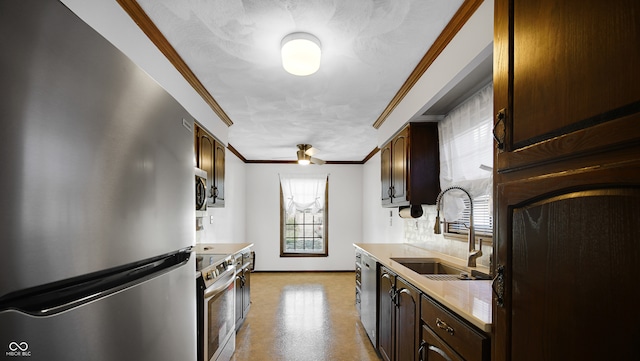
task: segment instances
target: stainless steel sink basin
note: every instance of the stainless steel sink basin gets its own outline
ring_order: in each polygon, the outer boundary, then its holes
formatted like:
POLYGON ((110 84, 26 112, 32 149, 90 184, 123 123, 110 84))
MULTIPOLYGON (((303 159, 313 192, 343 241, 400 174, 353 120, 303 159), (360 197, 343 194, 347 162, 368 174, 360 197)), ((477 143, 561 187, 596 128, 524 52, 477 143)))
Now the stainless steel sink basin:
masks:
POLYGON ((489 275, 473 270, 471 272, 465 269, 441 262, 440 260, 427 258, 390 258, 394 261, 405 267, 410 269, 419 274, 435 280, 469 280, 490 279, 489 275))
POLYGON ((391 258, 392 260, 397 262, 402 265, 420 274, 443 274, 458 275, 461 273, 465 272, 464 270, 441 262, 437 260, 431 259, 423 259, 401 258, 391 258))

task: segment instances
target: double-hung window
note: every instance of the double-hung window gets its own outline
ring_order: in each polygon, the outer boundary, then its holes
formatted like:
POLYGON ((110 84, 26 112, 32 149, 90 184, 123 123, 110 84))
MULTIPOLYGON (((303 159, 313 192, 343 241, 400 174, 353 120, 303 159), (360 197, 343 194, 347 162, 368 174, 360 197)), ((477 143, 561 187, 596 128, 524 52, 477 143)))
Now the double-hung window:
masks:
POLYGON ((328 256, 328 229, 327 225, 328 215, 328 174, 320 174, 284 175, 280 174, 281 192, 281 257, 310 256, 328 256))

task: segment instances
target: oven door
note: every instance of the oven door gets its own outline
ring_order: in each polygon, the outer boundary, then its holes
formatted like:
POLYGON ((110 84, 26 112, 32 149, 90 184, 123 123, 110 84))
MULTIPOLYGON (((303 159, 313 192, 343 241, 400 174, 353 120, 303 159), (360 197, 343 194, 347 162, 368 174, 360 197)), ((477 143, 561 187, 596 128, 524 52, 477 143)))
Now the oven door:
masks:
POLYGON ((204 330, 203 334, 204 342, 204 360, 209 361, 229 361, 235 350, 235 268, 232 267, 227 269, 213 284, 204 291, 204 330))

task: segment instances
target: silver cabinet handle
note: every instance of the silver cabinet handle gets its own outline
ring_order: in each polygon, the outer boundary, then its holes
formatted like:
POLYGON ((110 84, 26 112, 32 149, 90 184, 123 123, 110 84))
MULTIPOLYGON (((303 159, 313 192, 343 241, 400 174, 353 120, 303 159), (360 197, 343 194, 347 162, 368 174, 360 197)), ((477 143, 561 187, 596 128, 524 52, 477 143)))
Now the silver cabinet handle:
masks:
POLYGON ((446 360, 448 361, 452 361, 444 351, 434 346, 430 345, 428 348, 429 350, 437 353, 446 360))
POLYGON ((447 361, 452 361, 451 359, 444 351, 437 347, 429 344, 423 340, 421 343, 418 351, 419 355, 419 361, 424 361, 424 357, 423 356, 425 348, 432 352, 434 352, 441 356, 441 357, 447 361))
POLYGON ((436 318, 436 326, 441 329, 444 330, 451 335, 454 335, 455 331, 454 329, 445 323, 445 322, 438 318, 436 318))

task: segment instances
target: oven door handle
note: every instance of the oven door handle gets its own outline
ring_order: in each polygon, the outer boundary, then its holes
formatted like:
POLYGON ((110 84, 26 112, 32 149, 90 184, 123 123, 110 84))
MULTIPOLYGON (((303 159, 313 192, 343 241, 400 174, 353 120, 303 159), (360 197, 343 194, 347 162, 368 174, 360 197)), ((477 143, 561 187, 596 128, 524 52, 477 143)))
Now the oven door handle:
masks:
POLYGON ((222 290, 226 289, 229 285, 235 281, 235 270, 231 269, 224 274, 211 286, 204 291, 204 299, 206 300, 211 298, 217 294, 222 290))

